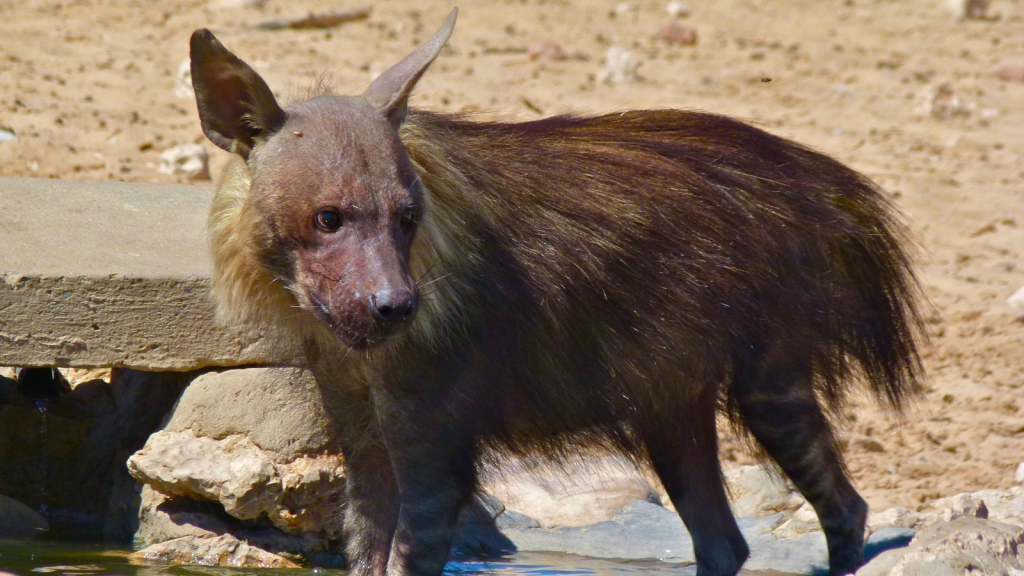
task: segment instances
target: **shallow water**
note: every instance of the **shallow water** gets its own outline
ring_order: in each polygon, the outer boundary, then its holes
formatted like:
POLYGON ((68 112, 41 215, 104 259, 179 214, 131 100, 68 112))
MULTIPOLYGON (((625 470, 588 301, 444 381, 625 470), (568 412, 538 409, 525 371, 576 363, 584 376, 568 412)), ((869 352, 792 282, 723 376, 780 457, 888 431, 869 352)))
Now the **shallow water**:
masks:
MULTIPOLYGON (((181 566, 143 566, 130 564, 126 556, 133 550, 113 547, 108 543, 91 543, 36 541, 0 541, 0 576, 34 576, 38 575, 57 576, 273 576, 344 576, 347 572, 337 569, 270 569, 181 566)), ((508 576, 691 576, 695 574, 695 566, 678 566, 655 562, 619 562, 552 553, 518 553, 501 560, 484 562, 450 562, 445 571, 447 575, 456 576, 479 574, 492 574, 508 576)))

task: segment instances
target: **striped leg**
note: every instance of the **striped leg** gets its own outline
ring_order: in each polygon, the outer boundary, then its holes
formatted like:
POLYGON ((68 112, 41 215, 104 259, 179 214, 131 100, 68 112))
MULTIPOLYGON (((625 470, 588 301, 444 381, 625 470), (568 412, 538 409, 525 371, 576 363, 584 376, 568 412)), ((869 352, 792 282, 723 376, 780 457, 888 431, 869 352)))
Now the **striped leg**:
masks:
POLYGON ((652 464, 691 535, 697 562, 697 576, 732 576, 737 573, 749 555, 749 550, 732 514, 723 484, 718 456, 717 433, 715 424, 716 402, 713 390, 692 405, 685 407, 682 414, 672 414, 670 422, 651 422, 644 428, 644 436, 652 464))
POLYGON ((829 551, 831 576, 854 573, 863 563, 864 529, 868 510, 866 504, 847 479, 829 424, 815 396, 809 362, 765 362, 758 369, 738 374, 735 389, 738 405, 744 419, 756 439, 777 463, 815 510, 825 533, 829 551))

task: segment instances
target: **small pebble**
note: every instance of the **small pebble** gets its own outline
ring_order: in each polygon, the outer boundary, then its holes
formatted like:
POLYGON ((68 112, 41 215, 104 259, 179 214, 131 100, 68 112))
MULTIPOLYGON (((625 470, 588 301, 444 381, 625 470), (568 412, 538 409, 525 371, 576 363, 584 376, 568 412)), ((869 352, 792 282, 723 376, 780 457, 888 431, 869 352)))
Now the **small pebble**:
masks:
MULTIPOLYGON (((1013 308, 1018 309, 1024 309, 1024 287, 1022 287, 1013 294, 1006 302, 1013 308)), ((1022 469, 1018 468, 1018 477, 1020 477, 1022 469)), ((1023 482, 1024 480, 1017 480, 1023 482)))
POLYGON ((634 1, 630 1, 628 2, 621 2, 615 5, 613 12, 613 16, 623 16, 629 14, 636 13, 639 9, 639 3, 634 1))
POLYGON ((996 75, 1002 80, 1009 81, 1024 82, 1024 65, 1017 64, 1019 65, 1002 65, 996 69, 996 75))
POLYGON ((163 163, 159 170, 162 174, 183 174, 193 180, 210 180, 208 160, 208 155, 204 147, 200 144, 186 144, 168 149, 161 154, 163 163))
POLYGON ((190 60, 184 60, 179 66, 175 79, 173 90, 173 94, 176 98, 183 99, 194 99, 194 91, 192 83, 190 64, 190 60))
POLYGON ((600 80, 604 82, 616 84, 633 82, 637 80, 637 71, 639 64, 636 58, 629 50, 622 46, 614 45, 607 50, 605 58, 605 67, 600 76, 600 80))
POLYGON ((686 4, 677 0, 668 3, 666 10, 669 16, 673 18, 684 18, 691 15, 691 10, 686 4))
POLYGON ((668 44, 689 46, 697 44, 697 32, 694 28, 682 25, 676 22, 672 22, 662 27, 658 33, 658 38, 668 44))
POLYGON ((254 8, 263 9, 266 3, 266 0, 209 0, 208 5, 212 8, 234 9, 237 8, 254 8))
POLYGON ((559 43, 551 41, 540 41, 528 45, 528 55, 533 60, 544 59, 559 61, 569 58, 559 43))
POLYGON ((1020 484, 1024 484, 1024 461, 1018 465, 1016 470, 1015 477, 1015 481, 1020 484))
POLYGON ((976 106, 966 101, 957 93, 952 84, 947 82, 927 87, 922 91, 917 100, 916 112, 920 115, 929 115, 938 119, 947 119, 955 117, 968 117, 976 106))

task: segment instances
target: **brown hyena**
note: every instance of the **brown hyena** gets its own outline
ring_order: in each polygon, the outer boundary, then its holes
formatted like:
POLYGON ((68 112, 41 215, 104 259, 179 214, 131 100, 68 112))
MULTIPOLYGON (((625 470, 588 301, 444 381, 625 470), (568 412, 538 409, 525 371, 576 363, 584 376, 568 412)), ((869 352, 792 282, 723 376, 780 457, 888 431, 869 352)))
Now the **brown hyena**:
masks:
POLYGON ((458 511, 474 491, 481 450, 556 453, 582 445, 614 448, 655 469, 693 538, 700 576, 732 576, 749 556, 723 490, 715 425, 719 408, 750 434, 815 508, 827 537, 832 575, 851 573, 862 563, 866 505, 845 476, 825 408, 839 406, 851 382, 859 381, 896 408, 917 389, 920 370, 917 288, 894 209, 870 180, 823 154, 724 116, 680 110, 632 111, 592 117, 565 115, 521 123, 483 121, 407 108, 413 86, 445 44, 454 26, 454 11, 437 34, 354 97, 323 95, 281 109, 264 80, 203 29, 191 37, 192 74, 203 130, 214 143, 235 155, 216 193, 209 225, 219 308, 238 320, 272 325, 307 346, 312 363, 329 370, 347 409, 343 446, 348 468, 348 553, 356 575, 438 576, 446 560, 458 511))

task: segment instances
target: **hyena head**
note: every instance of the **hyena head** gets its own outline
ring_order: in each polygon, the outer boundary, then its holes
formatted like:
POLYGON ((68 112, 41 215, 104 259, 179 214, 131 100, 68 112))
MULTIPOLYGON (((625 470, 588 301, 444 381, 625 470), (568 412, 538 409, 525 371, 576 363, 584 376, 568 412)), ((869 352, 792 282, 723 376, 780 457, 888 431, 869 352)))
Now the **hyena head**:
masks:
MULTIPOLYGON (((362 95, 353 97, 322 96, 281 109, 264 80, 252 68, 223 47, 207 29, 196 30, 191 39, 191 73, 203 131, 214 144, 243 158, 247 169, 247 188, 235 205, 241 215, 229 225, 246 229, 255 264, 264 268, 264 277, 287 288, 293 305, 319 317, 343 343, 359 349, 378 345, 408 326, 416 314, 419 298, 417 283, 410 270, 410 252, 417 226, 424 212, 424 192, 397 133, 406 115, 408 97, 415 83, 438 54, 452 32, 456 15, 454 9, 440 29, 429 41, 377 78, 362 95)), ((214 239, 215 285, 219 266, 230 267, 236 264, 218 261, 214 239)))

